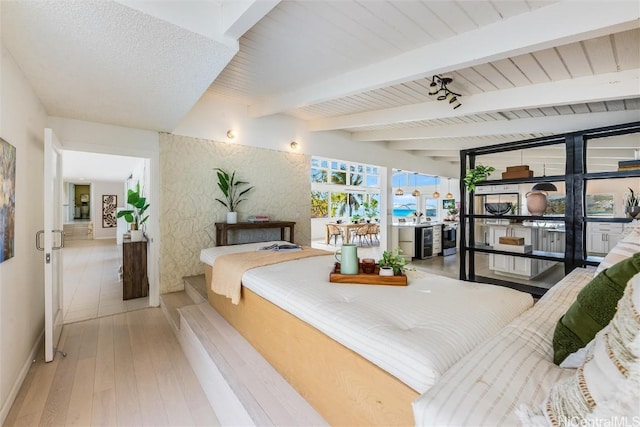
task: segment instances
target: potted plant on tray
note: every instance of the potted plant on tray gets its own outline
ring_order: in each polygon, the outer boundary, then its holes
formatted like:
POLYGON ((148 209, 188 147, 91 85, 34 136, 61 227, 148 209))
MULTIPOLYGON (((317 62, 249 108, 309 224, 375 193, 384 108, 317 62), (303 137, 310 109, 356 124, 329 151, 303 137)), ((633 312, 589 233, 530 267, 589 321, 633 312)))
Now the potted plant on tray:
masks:
POLYGON ((150 204, 146 202, 146 198, 141 195, 139 182, 137 182, 135 189, 129 189, 127 196, 127 203, 133 207, 133 209, 119 211, 116 216, 119 218, 124 217, 125 221, 130 224, 131 241, 140 241, 144 238, 143 230, 141 230, 141 226, 148 220, 149 216, 145 215, 145 211, 149 208, 150 204))
POLYGON ((380 275, 385 276, 401 275, 405 273, 407 262, 407 260, 399 254, 403 251, 399 248, 396 248, 392 251, 384 251, 382 257, 378 262, 380 269, 380 275))
POLYGON ((242 198, 247 192, 254 188, 254 185, 243 189, 241 188, 250 184, 248 182, 237 180, 235 170, 231 174, 220 168, 214 168, 217 171, 218 185, 224 196, 225 200, 215 199, 228 209, 227 216, 227 223, 232 224, 237 223, 237 206, 243 201, 247 198, 242 198))

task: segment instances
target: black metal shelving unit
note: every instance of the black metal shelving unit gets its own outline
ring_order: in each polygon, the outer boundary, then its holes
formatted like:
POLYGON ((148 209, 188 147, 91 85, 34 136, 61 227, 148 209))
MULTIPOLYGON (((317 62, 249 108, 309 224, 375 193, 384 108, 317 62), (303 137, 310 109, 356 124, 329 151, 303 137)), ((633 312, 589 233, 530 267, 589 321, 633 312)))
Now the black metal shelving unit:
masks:
POLYGON ((536 296, 542 296, 547 289, 515 282, 476 275, 475 267, 475 252, 563 262, 566 275, 577 266, 597 265, 600 260, 596 257, 588 257, 585 246, 586 236, 586 223, 593 222, 624 223, 632 221, 627 218, 605 218, 584 216, 585 208, 586 187, 589 180, 632 178, 640 177, 640 170, 619 171, 588 173, 586 156, 588 142, 594 139, 640 132, 640 121, 626 124, 588 130, 558 136, 538 138, 460 151, 460 194, 469 196, 461 196, 460 223, 460 279, 502 285, 528 292, 536 296), (477 184, 477 186, 538 183, 564 181, 566 186, 565 216, 555 216, 505 215, 500 217, 511 221, 536 220, 565 222, 565 252, 561 253, 534 251, 530 253, 519 253, 500 251, 487 246, 475 245, 475 219, 496 219, 494 215, 474 214, 475 193, 466 191, 463 180, 467 170, 476 166, 476 160, 478 156, 553 145, 564 144, 566 160, 565 175, 546 176, 516 179, 490 180, 477 184))

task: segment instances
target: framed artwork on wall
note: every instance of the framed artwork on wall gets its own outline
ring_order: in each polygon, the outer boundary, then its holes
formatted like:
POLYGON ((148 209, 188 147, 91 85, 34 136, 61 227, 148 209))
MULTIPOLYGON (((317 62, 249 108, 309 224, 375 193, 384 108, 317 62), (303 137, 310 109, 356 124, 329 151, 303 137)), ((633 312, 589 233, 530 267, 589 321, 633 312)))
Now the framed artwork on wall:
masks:
POLYGON ((117 195, 102 195, 102 228, 112 228, 117 226, 116 210, 117 208, 117 195))
POLYGON ((15 190, 16 168, 16 148, 0 137, 0 188, 2 191, 0 194, 0 263, 13 257, 15 252, 15 190))
POLYGON ((455 199, 444 199, 443 202, 443 209, 450 210, 448 209, 453 209, 456 207, 455 204, 455 199))

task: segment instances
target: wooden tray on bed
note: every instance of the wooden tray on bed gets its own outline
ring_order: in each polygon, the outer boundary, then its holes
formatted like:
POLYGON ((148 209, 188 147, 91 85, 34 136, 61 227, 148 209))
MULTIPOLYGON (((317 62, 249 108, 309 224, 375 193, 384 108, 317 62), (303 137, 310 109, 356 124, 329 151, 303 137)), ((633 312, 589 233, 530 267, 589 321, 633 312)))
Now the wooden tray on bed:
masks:
POLYGON ((407 286, 408 283, 406 275, 396 276, 379 276, 379 267, 376 265, 374 273, 368 274, 363 273, 362 268, 362 264, 359 265, 359 273, 349 275, 337 273, 336 270, 339 271, 338 262, 334 268, 334 269, 330 274, 330 282, 336 283, 349 284, 385 285, 400 286, 407 286))

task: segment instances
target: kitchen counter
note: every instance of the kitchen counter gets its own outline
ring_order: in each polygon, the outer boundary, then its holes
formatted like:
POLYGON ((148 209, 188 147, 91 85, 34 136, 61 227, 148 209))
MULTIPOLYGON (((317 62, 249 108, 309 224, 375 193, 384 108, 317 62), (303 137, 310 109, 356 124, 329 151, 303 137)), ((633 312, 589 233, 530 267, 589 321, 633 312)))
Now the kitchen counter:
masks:
POLYGON ((409 222, 401 223, 397 222, 392 224, 391 243, 392 248, 400 247, 402 256, 409 260, 416 258, 422 259, 428 257, 437 255, 442 252, 442 241, 441 236, 442 222, 434 221, 418 223, 409 222), (423 234, 422 231, 427 231, 428 227, 434 229, 428 234, 431 236, 430 243, 426 243, 427 249, 424 248, 425 245, 418 236, 423 234))

